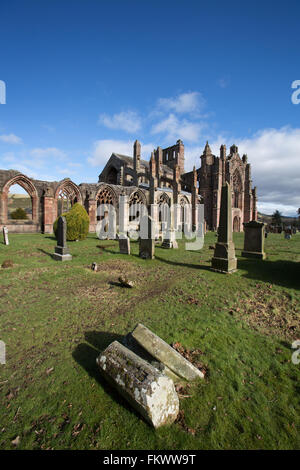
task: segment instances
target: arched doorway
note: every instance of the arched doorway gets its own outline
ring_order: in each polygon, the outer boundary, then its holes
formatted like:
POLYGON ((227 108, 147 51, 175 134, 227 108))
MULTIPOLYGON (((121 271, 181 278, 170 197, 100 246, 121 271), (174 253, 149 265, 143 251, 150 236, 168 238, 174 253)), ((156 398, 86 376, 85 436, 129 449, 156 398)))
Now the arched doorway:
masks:
MULTIPOLYGON (((16 209, 14 208, 15 202, 18 206, 18 202, 14 201, 12 205, 9 195, 11 188, 15 188, 17 184, 19 194, 22 194, 21 199, 29 198, 23 205, 25 205, 24 210, 26 214, 26 218, 22 219, 19 219, 18 226, 22 221, 28 224, 38 224, 38 194, 33 182, 29 178, 22 174, 19 174, 7 181, 3 188, 1 198, 1 223, 6 224, 16 224, 16 219, 11 218, 11 214, 16 209)), ((20 232, 26 227, 20 227, 20 232)), ((32 231, 33 228, 26 230, 32 231)))

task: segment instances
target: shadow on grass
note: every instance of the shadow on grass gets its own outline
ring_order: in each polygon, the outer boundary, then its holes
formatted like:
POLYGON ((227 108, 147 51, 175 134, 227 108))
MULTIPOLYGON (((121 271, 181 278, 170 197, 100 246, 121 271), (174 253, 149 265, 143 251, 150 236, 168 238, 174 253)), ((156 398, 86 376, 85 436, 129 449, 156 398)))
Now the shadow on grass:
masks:
POLYGON ((52 258, 53 260, 53 253, 50 253, 44 250, 45 249, 38 248, 38 252, 39 251, 48 256, 52 258))
POLYGON ((104 379, 101 374, 99 368, 96 363, 96 359, 105 348, 114 341, 122 342, 123 336, 121 335, 108 332, 94 331, 85 332, 85 339, 89 344, 85 343, 79 344, 73 352, 72 355, 74 359, 82 368, 86 370, 89 376, 96 380, 102 388, 117 404, 122 406, 132 413, 133 412, 139 419, 143 419, 141 417, 128 403, 119 393, 119 392, 104 379))
POLYGON ((287 288, 300 289, 300 263, 298 262, 281 260, 277 261, 247 259, 246 259, 238 259, 238 268, 247 271, 243 276, 248 278, 282 286, 287 288))
POLYGON ((46 236, 43 238, 54 240, 56 241, 56 237, 53 235, 51 236, 46 236))
POLYGON ((180 262, 168 260, 159 256, 155 255, 155 259, 156 259, 167 264, 174 266, 178 266, 191 268, 196 269, 211 271, 211 270, 210 266, 208 266, 200 264, 180 263, 180 262))

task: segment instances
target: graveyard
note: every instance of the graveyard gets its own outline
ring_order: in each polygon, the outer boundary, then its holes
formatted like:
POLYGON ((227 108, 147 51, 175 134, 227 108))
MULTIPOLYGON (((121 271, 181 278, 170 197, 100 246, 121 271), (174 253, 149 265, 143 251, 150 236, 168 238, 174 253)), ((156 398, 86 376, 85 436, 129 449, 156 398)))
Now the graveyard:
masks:
POLYGON ((300 338, 300 232, 286 240, 282 234, 269 234, 265 242, 266 259, 244 257, 244 232, 232 233, 238 270, 229 275, 211 269, 217 238, 215 232, 206 232, 204 248, 198 251, 185 251, 185 240, 178 240, 178 249, 166 249, 156 243, 154 259, 142 259, 139 255, 139 243, 131 240, 130 255, 121 254, 117 240, 99 240, 93 232, 83 241, 68 242, 68 250, 72 259, 63 263, 52 258, 58 241, 52 234, 9 234, 9 246, 1 243, 0 264, 11 261, 0 269, 1 283, 1 338, 6 344, 6 366, 1 368, 0 387, 2 402, 0 414, 0 449, 212 449, 299 449, 299 365, 292 363, 292 342, 300 338), (139 323, 144 325, 186 357, 202 371, 204 378, 179 385, 176 389, 179 399, 179 413, 174 423, 155 429, 102 377, 95 358, 114 341, 119 341, 139 323), (124 276, 134 284, 128 289, 118 280, 124 276), (95 262, 98 270, 90 269, 95 262))

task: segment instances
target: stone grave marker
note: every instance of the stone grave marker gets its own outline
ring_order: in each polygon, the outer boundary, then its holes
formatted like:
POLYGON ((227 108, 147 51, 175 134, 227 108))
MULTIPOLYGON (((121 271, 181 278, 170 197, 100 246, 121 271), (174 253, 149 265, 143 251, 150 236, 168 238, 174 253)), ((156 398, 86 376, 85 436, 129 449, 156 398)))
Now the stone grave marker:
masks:
POLYGON ((148 215, 141 216, 140 227, 139 255, 140 257, 146 259, 153 259, 155 251, 155 222, 152 217, 148 215))
POLYGON ((216 271, 227 273, 231 273, 237 271, 237 260, 235 256, 235 247, 232 238, 232 199, 230 186, 227 181, 222 187, 221 198, 220 219, 218 233, 218 241, 215 246, 214 256, 212 259, 212 269, 216 271))
POLYGON ((265 229, 266 224, 259 222, 253 220, 247 223, 244 223, 244 230, 245 234, 244 239, 244 248, 242 252, 242 257, 249 257, 261 259, 265 259, 266 255, 264 251, 265 229))
POLYGON ((58 220, 57 231, 57 245, 55 248, 55 252, 53 255, 54 260, 65 261, 72 260, 72 256, 69 252, 66 241, 67 225, 67 223, 65 217, 61 216, 60 216, 58 220))
POLYGON ((158 361, 168 368, 176 376, 187 381, 191 381, 200 378, 204 378, 204 374, 185 358, 177 351, 169 345, 162 339, 142 324, 138 324, 131 333, 127 336, 126 341, 128 344, 132 343, 132 339, 138 343, 145 351, 158 361))
POLYGON ((165 425, 173 423, 178 415, 179 409, 179 401, 173 381, 143 359, 138 356, 133 352, 115 340, 100 354, 96 361, 102 374, 109 383, 114 386, 123 397, 151 424, 156 428, 165 425))
POLYGON ((4 243, 5 245, 9 245, 8 234, 8 229, 5 225, 3 228, 3 235, 4 243))
POLYGON ((121 254, 126 254, 130 255, 130 241, 129 237, 125 236, 119 236, 119 249, 121 254))

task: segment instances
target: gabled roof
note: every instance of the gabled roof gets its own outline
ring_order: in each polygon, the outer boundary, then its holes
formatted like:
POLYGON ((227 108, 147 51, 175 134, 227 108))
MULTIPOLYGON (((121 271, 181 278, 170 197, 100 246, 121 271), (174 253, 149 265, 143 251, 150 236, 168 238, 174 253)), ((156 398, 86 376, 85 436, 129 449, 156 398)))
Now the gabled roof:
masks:
MULTIPOLYGON (((120 154, 114 153, 111 155, 119 158, 125 162, 130 166, 133 168, 133 157, 128 156, 120 154)), ((161 164, 161 170, 162 170, 170 174, 173 174, 173 170, 169 167, 167 165, 161 164)), ((149 162, 145 160, 141 159, 140 162, 142 167, 149 169, 149 162)))

